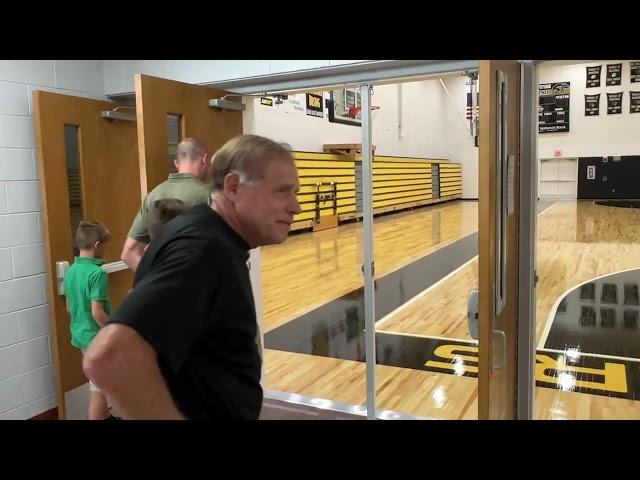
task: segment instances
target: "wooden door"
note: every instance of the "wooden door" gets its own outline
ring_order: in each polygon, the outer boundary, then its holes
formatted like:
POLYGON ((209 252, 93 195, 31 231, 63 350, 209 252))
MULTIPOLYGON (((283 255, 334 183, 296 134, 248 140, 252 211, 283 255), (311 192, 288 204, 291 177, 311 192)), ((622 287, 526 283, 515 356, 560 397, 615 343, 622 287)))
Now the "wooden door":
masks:
POLYGON ((114 308, 118 306, 128 291, 132 281, 132 271, 119 269, 121 249, 131 222, 140 204, 140 187, 136 122, 107 120, 101 117, 101 112, 113 109, 119 105, 110 102, 87 99, 35 90, 34 98, 38 161, 42 202, 44 236, 48 279, 48 300, 52 325, 52 349, 57 375, 57 401, 59 418, 66 419, 65 394, 88 381, 82 371, 80 351, 71 345, 69 328, 70 318, 67 312, 64 297, 58 294, 56 262, 65 261, 72 263, 75 232, 79 219, 92 219, 102 222, 110 229, 112 237, 104 259, 108 265, 111 300, 114 308))
POLYGON ((518 370, 517 360, 519 277, 519 251, 518 236, 520 208, 519 199, 520 141, 520 65, 513 61, 480 61, 480 94, 479 243, 479 318, 480 330, 479 353, 479 419, 515 419, 517 412, 517 392, 518 370))

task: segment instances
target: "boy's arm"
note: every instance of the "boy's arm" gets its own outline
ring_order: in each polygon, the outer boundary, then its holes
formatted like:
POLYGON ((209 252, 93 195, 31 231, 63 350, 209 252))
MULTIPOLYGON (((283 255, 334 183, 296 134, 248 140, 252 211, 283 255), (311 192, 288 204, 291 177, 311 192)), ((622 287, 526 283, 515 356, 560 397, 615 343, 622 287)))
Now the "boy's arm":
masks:
POLYGON ((100 326, 100 327, 104 327, 108 321, 108 317, 104 310, 103 302, 98 300, 91 300, 91 305, 92 315, 94 319, 100 326))

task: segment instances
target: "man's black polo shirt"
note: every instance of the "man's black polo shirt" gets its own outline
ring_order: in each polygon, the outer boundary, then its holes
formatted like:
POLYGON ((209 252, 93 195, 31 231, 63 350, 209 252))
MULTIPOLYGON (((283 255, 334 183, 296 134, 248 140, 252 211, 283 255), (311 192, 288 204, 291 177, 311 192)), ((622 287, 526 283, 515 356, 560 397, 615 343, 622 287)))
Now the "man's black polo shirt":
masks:
POLYGON ((161 371, 179 410, 189 419, 257 419, 261 410, 262 392, 260 384, 261 362, 255 341, 257 328, 255 309, 247 265, 249 245, 215 212, 207 205, 198 205, 167 223, 159 235, 148 247, 136 273, 135 287, 110 319, 110 323, 121 323, 132 327, 156 350, 161 371))

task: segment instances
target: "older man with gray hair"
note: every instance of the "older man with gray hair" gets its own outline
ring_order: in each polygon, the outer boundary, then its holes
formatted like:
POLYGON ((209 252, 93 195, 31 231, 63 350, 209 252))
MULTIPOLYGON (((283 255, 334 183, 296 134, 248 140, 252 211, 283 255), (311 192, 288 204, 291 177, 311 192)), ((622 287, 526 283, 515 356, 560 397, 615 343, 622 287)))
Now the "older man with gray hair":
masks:
POLYGON ((213 199, 211 206, 198 205, 168 223, 150 245, 142 260, 137 274, 135 287, 93 341, 84 359, 84 372, 111 401, 115 409, 126 419, 257 419, 262 406, 261 361, 257 336, 256 314, 247 264, 249 250, 264 245, 282 243, 287 237, 295 214, 301 211, 296 195, 300 187, 295 162, 288 146, 254 135, 242 135, 229 141, 216 153, 212 166, 213 199))
POLYGON ((147 226, 148 215, 156 201, 169 198, 180 200, 185 204, 186 209, 198 204, 210 204, 211 196, 210 186, 202 181, 207 173, 208 161, 208 154, 205 146, 194 138, 187 138, 178 145, 174 162, 178 173, 171 173, 166 181, 160 184, 147 194, 133 222, 124 245, 121 258, 131 270, 136 271, 150 238, 147 226))

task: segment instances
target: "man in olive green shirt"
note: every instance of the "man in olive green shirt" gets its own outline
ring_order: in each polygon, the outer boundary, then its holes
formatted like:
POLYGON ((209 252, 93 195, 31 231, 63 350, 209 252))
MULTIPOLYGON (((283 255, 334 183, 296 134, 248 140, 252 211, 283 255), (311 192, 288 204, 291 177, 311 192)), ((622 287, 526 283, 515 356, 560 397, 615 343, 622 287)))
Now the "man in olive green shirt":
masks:
POLYGON ((195 139, 187 138, 178 145, 174 162, 178 173, 171 173, 168 179, 152 190, 145 198, 138 213, 135 218, 129 232, 122 251, 121 258, 135 273, 147 245, 150 241, 149 233, 147 229, 147 217, 155 201, 167 198, 180 199, 188 209, 197 204, 210 204, 211 200, 210 186, 202 181, 207 172, 209 156, 205 147, 195 139))

